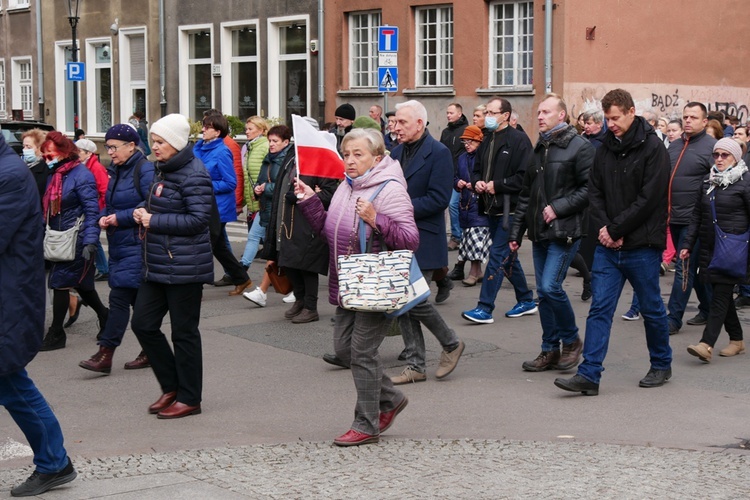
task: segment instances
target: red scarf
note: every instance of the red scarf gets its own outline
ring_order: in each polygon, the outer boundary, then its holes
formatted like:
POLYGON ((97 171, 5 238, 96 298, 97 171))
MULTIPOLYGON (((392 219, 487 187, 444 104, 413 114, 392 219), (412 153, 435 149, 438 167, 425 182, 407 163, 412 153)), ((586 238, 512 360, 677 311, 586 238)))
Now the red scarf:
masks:
POLYGON ((51 178, 43 197, 43 208, 45 218, 59 214, 61 210, 62 187, 62 177, 81 163, 77 160, 67 160, 67 163, 62 163, 58 168, 53 171, 51 178))

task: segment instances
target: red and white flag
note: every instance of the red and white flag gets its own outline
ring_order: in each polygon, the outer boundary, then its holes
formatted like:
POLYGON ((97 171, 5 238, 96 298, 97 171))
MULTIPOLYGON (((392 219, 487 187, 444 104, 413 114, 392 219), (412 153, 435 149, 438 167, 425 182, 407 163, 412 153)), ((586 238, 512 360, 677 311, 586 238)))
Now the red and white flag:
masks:
POLYGON ((302 175, 338 179, 343 179, 345 167, 343 161, 336 148, 335 143, 331 144, 324 136, 302 117, 298 115, 292 115, 294 138, 298 175, 302 175))

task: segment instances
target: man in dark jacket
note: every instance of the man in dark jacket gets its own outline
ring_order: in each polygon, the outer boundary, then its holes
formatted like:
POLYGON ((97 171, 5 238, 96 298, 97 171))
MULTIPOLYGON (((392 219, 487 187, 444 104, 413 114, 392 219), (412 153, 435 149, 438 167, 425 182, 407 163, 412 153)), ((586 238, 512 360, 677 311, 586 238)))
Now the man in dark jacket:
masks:
POLYGON ((586 140, 577 134, 576 129, 566 123, 567 107, 561 96, 549 93, 538 106, 538 118, 540 136, 534 152, 534 163, 526 172, 509 238, 510 252, 517 252, 527 227, 532 245, 537 288, 539 315, 542 328, 542 350, 535 360, 523 362, 523 370, 536 372, 552 369, 569 370, 578 364, 583 344, 578 334, 574 312, 563 286, 565 271, 573 259, 587 230, 585 212, 588 205, 588 177, 596 149, 586 140))
POLYGON ((38 191, 33 175, 0 134, 0 248, 0 301, 3 319, 0 323, 0 404, 5 408, 22 430, 34 453, 35 471, 26 481, 12 490, 12 496, 34 496, 75 479, 77 475, 63 445, 63 436, 59 423, 51 409, 26 372, 25 367, 38 354, 44 330, 45 304, 44 281, 43 238, 44 228, 38 191))
MULTIPOLYGON (((391 153, 392 158, 400 162, 414 209, 414 218, 419 231, 420 243, 415 255, 420 268, 427 282, 431 281, 434 271, 448 265, 447 246, 444 229, 444 213, 450 199, 453 177, 453 165, 449 150, 430 135, 426 128, 428 112, 420 102, 412 100, 396 106, 396 129, 400 143, 391 153)), ((443 351, 436 375, 439 380, 454 371, 465 345, 448 326, 432 304, 426 300, 398 318, 405 345, 404 352, 408 365, 400 375, 392 378, 395 385, 426 380, 426 351, 420 323, 424 323, 441 343, 443 351)))
MULTIPOLYGON (((711 156, 716 139, 705 132, 708 121, 706 107, 700 102, 690 102, 683 108, 683 136, 671 143, 668 149, 671 165, 668 195, 669 203, 669 225, 674 248, 682 248, 694 208, 700 198, 701 186, 713 163, 711 156)), ((711 296, 710 285, 696 278, 698 267, 698 259, 690 259, 687 280, 687 287, 683 287, 683 266, 679 261, 675 267, 675 275, 671 293, 667 306, 670 334, 678 334, 683 322, 683 317, 692 289, 695 288, 699 304, 699 311, 697 315, 686 322, 690 325, 702 325, 706 323, 711 296)), ((700 248, 699 239, 690 253, 698 256, 700 248)))
POLYGON ((512 108, 507 100, 498 97, 490 100, 486 106, 485 128, 489 131, 477 151, 472 178, 472 183, 479 196, 479 212, 489 215, 489 224, 492 243, 481 288, 479 300, 476 308, 462 313, 463 318, 476 323, 494 323, 492 313, 495 306, 495 301, 506 272, 514 287, 517 303, 511 310, 506 313, 506 317, 518 317, 537 312, 537 307, 533 299, 533 293, 528 287, 523 270, 515 254, 510 254, 508 235, 510 228, 510 216, 514 210, 518 194, 521 189, 526 169, 533 153, 531 143, 527 135, 510 126, 509 121, 512 108))
MULTIPOLYGON (((447 106, 446 115, 448 120, 448 124, 441 134, 440 142, 450 150, 453 158, 454 174, 458 159, 465 150, 462 142, 460 138, 464 131, 468 125, 468 121, 466 117, 462 112, 462 106, 458 103, 452 103, 447 106)), ((460 194, 453 189, 449 205, 449 211, 451 226, 451 238, 447 248, 450 250, 457 250, 461 240, 462 233, 458 218, 459 204, 460 194)))
POLYGON ((596 109, 583 112, 584 126, 584 132, 582 135, 583 138, 588 140, 595 148, 599 148, 602 144, 607 130, 604 120, 603 112, 600 110, 596 109))
POLYGON ((557 378, 554 384, 564 390, 591 395, 597 395, 605 356, 607 352, 613 316, 626 279, 631 283, 640 300, 651 364, 650 370, 640 382, 640 387, 659 387, 671 377, 672 352, 669 343, 669 335, 666 314, 659 287, 659 271, 662 253, 666 244, 667 194, 669 163, 667 152, 651 126, 642 117, 636 116, 633 98, 626 90, 616 89, 606 93, 601 103, 609 129, 602 147, 597 149, 589 180, 590 215, 599 231, 593 266, 593 299, 587 320, 583 353, 584 361, 579 365, 577 374, 569 379, 557 378))

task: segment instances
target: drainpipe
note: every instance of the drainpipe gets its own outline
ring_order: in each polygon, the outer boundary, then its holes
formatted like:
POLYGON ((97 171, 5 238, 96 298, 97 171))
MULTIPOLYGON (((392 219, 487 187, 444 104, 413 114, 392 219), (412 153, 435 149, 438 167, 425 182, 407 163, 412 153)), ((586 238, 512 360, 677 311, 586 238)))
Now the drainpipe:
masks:
POLYGON ((166 61, 165 60, 165 41, 164 8, 164 0, 159 0, 159 53, 160 65, 159 69, 160 89, 160 98, 161 116, 166 116, 167 104, 165 86, 166 77, 165 72, 166 61))
POLYGON ((554 7, 553 0, 545 0, 545 93, 552 93, 552 12, 554 7))
POLYGON ((319 45, 318 52, 318 92, 319 114, 325 122, 325 84, 324 86, 325 72, 324 70, 325 66, 325 38, 324 27, 325 23, 324 16, 324 0, 318 0, 318 40, 319 45))
POLYGON ((43 55, 42 32, 41 9, 41 0, 36 0, 36 26, 37 50, 38 92, 39 98, 38 102, 39 110, 39 120, 44 122, 44 74, 43 55))

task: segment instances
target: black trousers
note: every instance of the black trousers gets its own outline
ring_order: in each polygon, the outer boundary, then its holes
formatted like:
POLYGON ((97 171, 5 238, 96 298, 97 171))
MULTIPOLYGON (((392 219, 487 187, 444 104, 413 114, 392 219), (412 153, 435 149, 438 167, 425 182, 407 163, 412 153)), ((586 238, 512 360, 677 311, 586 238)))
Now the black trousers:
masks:
POLYGON ((116 348, 120 345, 129 322, 130 318, 130 308, 135 305, 138 289, 134 288, 124 288, 114 287, 110 289, 109 300, 109 315, 100 340, 97 344, 110 348, 116 348))
POLYGON ((743 340, 743 331, 736 310, 733 298, 734 284, 725 284, 717 283, 712 285, 713 294, 708 313, 707 323, 705 327, 701 341, 713 347, 718 339, 722 326, 724 326, 729 336, 730 340, 737 341, 743 340))
POLYGON ((202 347, 199 326, 202 292, 202 283, 178 285, 169 285, 144 281, 138 291, 131 326, 143 349, 148 357, 163 393, 177 391, 177 401, 192 406, 200 404, 202 391, 202 347), (161 329, 163 319, 168 311, 170 315, 172 332, 171 339, 174 352, 161 329))
POLYGON ((213 255, 219 262, 223 268, 225 273, 229 276, 234 285, 239 285, 243 284, 249 280, 249 276, 247 272, 233 254, 226 237, 225 228, 226 224, 221 222, 217 206, 214 199, 212 210, 211 218, 209 222, 209 228, 213 255))
POLYGON ((297 301, 303 300, 304 308, 313 311, 317 311, 319 276, 317 273, 298 269, 289 268, 285 267, 284 269, 293 287, 294 294, 297 301))

